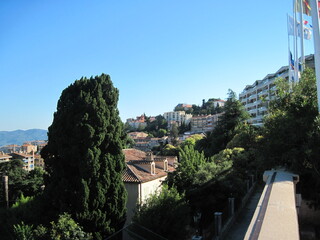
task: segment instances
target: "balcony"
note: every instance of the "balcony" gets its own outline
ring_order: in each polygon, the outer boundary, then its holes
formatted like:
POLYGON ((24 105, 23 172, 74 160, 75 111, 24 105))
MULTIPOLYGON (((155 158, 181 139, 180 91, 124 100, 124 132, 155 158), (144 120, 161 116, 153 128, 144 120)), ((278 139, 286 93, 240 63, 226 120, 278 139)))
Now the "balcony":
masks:
POLYGON ((255 94, 253 94, 249 96, 248 99, 249 100, 258 98, 257 97, 257 95, 255 94))
POLYGON ((257 111, 257 109, 256 108, 252 109, 251 109, 247 111, 251 114, 252 113, 256 113, 257 111))
POLYGON ((253 101, 255 102, 248 103, 244 106, 247 108, 249 108, 253 106, 257 105, 257 101, 253 101))
POLYGON ((261 96, 265 94, 268 94, 268 89, 265 89, 265 90, 258 92, 258 96, 261 96))
POLYGON ((261 107, 258 108, 258 109, 260 112, 267 111, 267 107, 263 106, 261 107))

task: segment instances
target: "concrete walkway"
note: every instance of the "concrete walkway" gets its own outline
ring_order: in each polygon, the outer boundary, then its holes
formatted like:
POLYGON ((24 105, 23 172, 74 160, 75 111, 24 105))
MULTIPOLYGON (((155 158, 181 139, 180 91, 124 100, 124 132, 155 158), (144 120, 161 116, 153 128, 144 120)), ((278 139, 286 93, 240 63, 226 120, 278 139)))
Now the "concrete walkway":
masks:
POLYGON ((234 224, 231 228, 228 234, 226 235, 225 240, 243 240, 252 218, 255 211, 263 190, 263 186, 258 185, 257 188, 249 200, 247 204, 243 209, 234 223, 234 224))

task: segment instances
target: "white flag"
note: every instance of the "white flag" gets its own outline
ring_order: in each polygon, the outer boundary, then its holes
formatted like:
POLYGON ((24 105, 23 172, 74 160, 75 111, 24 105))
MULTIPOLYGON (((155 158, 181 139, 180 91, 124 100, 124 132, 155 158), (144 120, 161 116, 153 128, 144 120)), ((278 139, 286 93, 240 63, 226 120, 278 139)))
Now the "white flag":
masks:
POLYGON ((309 40, 311 39, 312 32, 311 29, 312 28, 304 27, 304 39, 309 40))
MULTIPOLYGON (((293 36, 295 35, 294 30, 294 19, 289 14, 288 16, 288 35, 292 35, 293 36)), ((309 40, 311 39, 312 32, 311 29, 305 26, 303 27, 304 31, 303 35, 304 39, 309 40)), ((297 35, 299 38, 301 35, 301 31, 300 22, 296 21, 297 35)))

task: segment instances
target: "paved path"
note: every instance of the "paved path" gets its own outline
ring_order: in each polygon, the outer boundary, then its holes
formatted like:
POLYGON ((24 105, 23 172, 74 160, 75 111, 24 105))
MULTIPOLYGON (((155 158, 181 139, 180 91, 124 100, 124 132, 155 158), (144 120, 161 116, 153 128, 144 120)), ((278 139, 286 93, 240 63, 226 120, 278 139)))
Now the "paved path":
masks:
POLYGON ((258 186, 257 188, 249 200, 247 204, 239 215, 233 226, 231 228, 228 234, 226 235, 225 240, 243 240, 250 223, 255 210, 260 198, 264 186, 258 186))

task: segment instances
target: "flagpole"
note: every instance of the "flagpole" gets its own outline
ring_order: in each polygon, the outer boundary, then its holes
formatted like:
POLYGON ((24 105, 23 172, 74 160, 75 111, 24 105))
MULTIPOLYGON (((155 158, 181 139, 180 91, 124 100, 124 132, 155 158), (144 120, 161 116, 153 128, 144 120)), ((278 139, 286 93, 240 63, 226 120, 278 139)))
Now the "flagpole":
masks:
POLYGON ((305 65, 304 48, 304 34, 303 13, 303 9, 302 0, 300 0, 300 36, 301 52, 301 73, 303 72, 305 65))
POLYGON ((290 48, 290 43, 289 28, 290 24, 289 23, 289 16, 287 13, 287 27, 288 35, 287 33, 288 43, 288 67, 289 83, 293 82, 292 81, 292 68, 291 70, 292 60, 291 62, 292 58, 290 48))
POLYGON ((318 111, 320 114, 320 36, 319 21, 319 17, 318 0, 312 0, 310 1, 311 5, 312 25, 313 26, 314 46, 314 59, 315 65, 316 81, 317 89, 318 107, 318 111))
POLYGON ((297 65, 298 58, 297 41, 297 35, 298 37, 297 30, 297 18, 296 14, 297 10, 297 1, 295 0, 293 0, 293 7, 294 25, 294 82, 298 81, 298 63, 297 65))

